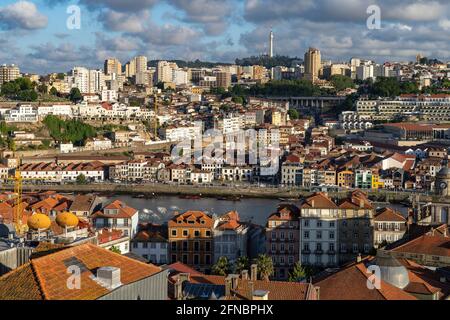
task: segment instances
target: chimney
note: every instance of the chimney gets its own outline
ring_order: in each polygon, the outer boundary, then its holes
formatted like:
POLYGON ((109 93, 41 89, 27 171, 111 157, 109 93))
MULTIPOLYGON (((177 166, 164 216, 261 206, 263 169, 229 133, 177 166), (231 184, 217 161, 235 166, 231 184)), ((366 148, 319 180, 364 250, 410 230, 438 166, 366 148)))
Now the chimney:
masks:
POLYGON ((313 199, 311 202, 311 205, 314 209, 315 205, 315 201, 313 199))
POLYGON ((253 264, 251 265, 251 269, 250 280, 252 281, 256 281, 257 279, 257 264, 253 264))
POLYGON ((249 277, 248 270, 242 270, 241 273, 241 278, 244 280, 248 280, 249 277))
POLYGON ((190 279, 190 274, 188 273, 180 273, 178 276, 179 281, 184 282, 184 281, 188 281, 189 283, 190 279))
POLYGON ((178 278, 174 285, 174 296, 176 300, 182 300, 183 295, 182 290, 182 284, 183 282, 178 278))
POLYGON ((225 279, 225 297, 230 297, 231 295, 231 279, 232 278, 228 277, 226 278, 225 279))
POLYGON ((105 267, 102 267, 97 270, 97 280, 105 287, 109 289, 114 289, 122 285, 121 280, 121 275, 120 268, 109 266, 105 267))
POLYGON ((358 255, 356 259, 356 262, 359 263, 363 260, 362 259, 361 253, 358 253, 358 255))
POLYGON ((248 284, 249 296, 249 300, 253 300, 254 284, 254 282, 253 281, 249 281, 248 284))

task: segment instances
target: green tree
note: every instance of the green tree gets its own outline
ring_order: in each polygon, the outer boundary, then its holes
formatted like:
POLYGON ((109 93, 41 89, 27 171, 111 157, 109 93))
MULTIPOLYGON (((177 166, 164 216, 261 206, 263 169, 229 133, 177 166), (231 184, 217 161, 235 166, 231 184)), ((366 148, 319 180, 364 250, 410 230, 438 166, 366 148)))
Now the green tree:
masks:
POLYGON ((233 96, 232 99, 233 102, 239 104, 243 104, 244 102, 244 98, 241 96, 233 96))
POLYGON ((52 87, 49 92, 51 95, 56 96, 58 95, 58 92, 56 88, 54 87, 52 87))
POLYGON ((112 246, 109 250, 115 253, 120 254, 121 254, 121 252, 120 248, 116 247, 117 246, 112 246))
POLYGON ((299 119, 299 115, 300 116, 298 111, 295 109, 289 109, 288 113, 290 118, 290 119, 295 120, 295 119, 299 119))
POLYGON ((333 85, 335 87, 336 91, 341 91, 348 88, 353 88, 356 86, 355 85, 352 79, 349 77, 342 75, 333 75, 332 77, 331 75, 330 81, 333 85))
POLYGON ((83 174, 79 174, 76 179, 76 183, 80 185, 87 184, 87 180, 85 175, 83 174))
POLYGON ((80 90, 77 88, 72 88, 69 94, 69 100, 73 102, 73 103, 77 103, 81 101, 82 100, 82 96, 80 90))
POLYGON ((258 272, 262 280, 269 281, 270 277, 274 274, 274 268, 272 259, 268 256, 269 255, 261 254, 254 260, 257 265, 258 272))
POLYGON ((48 92, 48 88, 47 85, 43 84, 39 85, 37 88, 38 92, 42 94, 46 94, 48 92))
POLYGON ((250 262, 248 257, 246 256, 239 256, 235 263, 234 270, 235 268, 235 273, 241 273, 241 271, 246 270, 248 270, 250 267, 250 262))
POLYGON ((292 282, 297 282, 301 281, 307 277, 307 272, 305 268, 299 263, 301 262, 297 262, 294 266, 294 269, 289 274, 289 281, 292 282))
POLYGON ((231 266, 229 262, 227 257, 223 256, 218 259, 218 260, 212 267, 212 273, 216 275, 218 275, 225 276, 231 272, 231 266))

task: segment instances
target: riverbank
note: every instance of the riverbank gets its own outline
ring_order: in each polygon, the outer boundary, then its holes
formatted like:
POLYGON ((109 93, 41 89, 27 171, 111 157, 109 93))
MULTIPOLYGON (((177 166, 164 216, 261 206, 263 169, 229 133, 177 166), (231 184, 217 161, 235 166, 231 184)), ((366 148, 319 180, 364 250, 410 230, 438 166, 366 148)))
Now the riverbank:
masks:
MULTIPOLYGON (((59 192, 100 193, 106 195, 133 195, 147 197, 152 197, 156 195, 182 195, 208 197, 234 197, 255 198, 278 199, 296 199, 311 195, 313 192, 291 188, 282 188, 247 186, 242 187, 218 186, 202 186, 180 185, 152 184, 89 184, 85 185, 69 184, 63 185, 23 185, 23 191, 46 191, 53 190, 59 192)), ((412 194, 408 192, 396 192, 384 190, 376 191, 369 190, 367 193, 372 200, 390 202, 409 202, 412 194)), ((343 198, 347 196, 349 191, 341 191, 339 192, 329 192, 330 197, 343 198)), ((420 200, 433 200, 432 197, 422 195, 420 200)), ((3 186, 7 190, 12 190, 13 186, 3 186)))

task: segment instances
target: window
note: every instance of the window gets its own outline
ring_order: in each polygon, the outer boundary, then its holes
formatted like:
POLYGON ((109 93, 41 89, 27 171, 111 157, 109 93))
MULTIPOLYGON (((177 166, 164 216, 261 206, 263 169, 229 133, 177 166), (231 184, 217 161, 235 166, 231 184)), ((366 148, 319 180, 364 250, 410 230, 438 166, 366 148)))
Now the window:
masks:
POLYGON ((133 248, 138 248, 138 243, 137 242, 133 242, 133 248))
POLYGON ((205 251, 210 251, 211 249, 211 244, 208 240, 206 243, 205 241, 205 251))
POLYGON ((173 263, 177 262, 177 255, 175 254, 174 253, 171 257, 171 262, 173 263))
POLYGON ((211 262, 211 256, 209 255, 205 255, 205 264, 209 265, 211 262))
POLYGON ((330 227, 334 228, 335 226, 335 222, 334 221, 330 221, 329 224, 330 227))
POLYGON ((171 235, 173 236, 177 236, 177 232, 174 228, 172 231, 171 229, 171 235))
POLYGON ((304 220, 304 225, 305 227, 309 227, 309 220, 304 220))
POLYGON ((303 248, 304 251, 309 251, 310 250, 309 243, 304 243, 303 248))
POLYGON ((155 263, 157 263, 157 260, 156 255, 152 254, 151 256, 150 254, 150 262, 155 263))
POLYGON ((148 248, 148 243, 146 242, 143 243, 143 248, 146 248, 144 249, 148 248))
POLYGON ((289 264, 293 264, 294 262, 294 257, 293 256, 289 256, 288 258, 288 262, 289 264))
POLYGON ((294 235, 293 232, 289 232, 289 239, 292 240, 294 239, 294 235))
POLYGON ((153 242, 151 243, 150 244, 150 248, 155 249, 156 249, 156 244, 157 243, 153 242))
POLYGON ((330 231, 329 236, 330 239, 334 239, 335 238, 335 234, 334 231, 330 231))
POLYGON ((184 237, 187 237, 188 235, 188 230, 183 230, 182 233, 184 237))
POLYGON ((309 239, 309 231, 305 231, 304 233, 304 237, 305 239, 309 239))
POLYGON ((285 235, 284 232, 281 232, 280 235, 280 239, 283 240, 285 239, 285 235))
POLYGON ((290 244, 289 247, 288 251, 289 249, 289 253, 293 253, 294 251, 294 245, 290 244))
POLYGON ((196 254, 194 256, 194 265, 198 265, 200 261, 199 256, 200 255, 196 254))
POLYGON ((322 227, 322 221, 321 220, 317 220, 317 226, 318 228, 322 227))
POLYGON ((194 251, 199 251, 200 247, 200 243, 197 241, 195 241, 194 244, 194 251))
POLYGON ((195 230, 194 233, 195 237, 199 237, 200 235, 200 231, 199 230, 195 230))
POLYGON ((285 245, 286 244, 282 243, 280 245, 280 251, 283 252, 285 251, 285 245))
POLYGON ((277 236, 275 231, 272 231, 271 234, 271 238, 272 240, 276 240, 277 236))
POLYGON ((322 251, 322 244, 321 243, 317 243, 316 246, 316 250, 318 251, 322 251))
POLYGON ((205 234, 206 234, 206 237, 210 237, 211 235, 211 231, 209 230, 207 230, 205 234))
POLYGON ((183 251, 187 251, 188 249, 188 242, 187 241, 183 241, 183 251))
POLYGON ((316 231, 316 238, 318 239, 322 239, 322 231, 316 231))
POLYGON ((358 232, 354 232, 353 236, 355 237, 353 238, 358 238, 359 235, 358 232))
POLYGON ((353 253, 358 253, 359 249, 359 248, 358 244, 354 243, 353 246, 353 253))
POLYGON ((329 246, 329 251, 334 251, 335 249, 334 243, 330 243, 329 246))
POLYGON ((171 248, 173 251, 177 250, 177 243, 176 242, 172 242, 171 244, 171 248))
POLYGON ((148 257, 147 253, 146 255, 145 253, 143 256, 144 259, 149 260, 148 257))
POLYGON ((185 264, 189 263, 188 262, 188 255, 187 254, 183 254, 182 257, 182 262, 185 264))

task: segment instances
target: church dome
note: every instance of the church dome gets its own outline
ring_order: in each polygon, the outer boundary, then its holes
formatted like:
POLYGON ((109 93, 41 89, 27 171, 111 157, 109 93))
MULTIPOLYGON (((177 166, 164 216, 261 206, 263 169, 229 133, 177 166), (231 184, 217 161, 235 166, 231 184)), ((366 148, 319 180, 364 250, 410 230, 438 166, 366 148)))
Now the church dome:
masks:
POLYGON ((35 230, 43 230, 47 229, 51 226, 51 222, 50 218, 46 215, 41 213, 36 213, 29 217, 27 223, 27 224, 30 229, 35 230))
POLYGON ((75 227, 78 225, 79 221, 78 217, 74 214, 70 212, 62 212, 57 215, 55 221, 56 219, 56 223, 61 227, 75 227))
POLYGON ((386 282, 398 288, 402 289, 406 287, 409 283, 409 279, 408 272, 405 266, 404 266, 395 258, 391 256, 383 256, 377 255, 375 259, 370 263, 379 267, 380 269, 381 279, 386 282))

